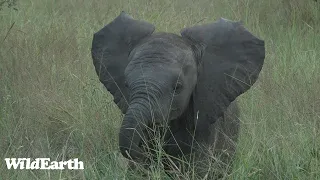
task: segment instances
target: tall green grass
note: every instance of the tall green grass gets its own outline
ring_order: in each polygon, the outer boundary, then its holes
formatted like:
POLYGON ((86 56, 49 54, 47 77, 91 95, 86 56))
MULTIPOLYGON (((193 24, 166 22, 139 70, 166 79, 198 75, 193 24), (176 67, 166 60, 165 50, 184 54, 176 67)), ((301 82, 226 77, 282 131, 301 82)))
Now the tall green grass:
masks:
MULTIPOLYGON (((178 33, 183 27, 212 22, 221 17, 236 20, 242 20, 246 27, 256 35, 265 40, 266 48, 265 65, 257 83, 246 93, 238 98, 241 109, 241 133, 232 173, 229 179, 320 179, 320 25, 320 3, 309 0, 227 0, 219 1, 203 0, 199 1, 187 0, 170 1, 128 0, 99 0, 91 1, 79 0, 57 1, 43 0, 24 0, 17 3, 18 12, 7 8, 0 10, 0 179, 141 179, 138 174, 127 173, 125 159, 119 154, 117 144, 117 135, 122 116, 107 92, 97 78, 92 63, 90 51, 92 35, 124 10, 137 19, 143 19, 154 24, 158 30, 178 33), (59 160, 63 159, 78 158, 84 162, 85 170, 72 171, 68 170, 35 171, 19 170, 7 170, 4 157, 48 157, 59 160)), ((161 179, 163 175, 162 168, 157 168, 148 176, 152 179, 161 179)))

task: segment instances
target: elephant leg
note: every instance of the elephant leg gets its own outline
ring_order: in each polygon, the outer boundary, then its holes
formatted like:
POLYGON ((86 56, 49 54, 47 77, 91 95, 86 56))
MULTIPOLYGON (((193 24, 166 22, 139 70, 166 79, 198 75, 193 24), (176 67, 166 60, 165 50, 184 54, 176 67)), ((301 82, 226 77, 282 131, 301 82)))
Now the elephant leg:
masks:
POLYGON ((230 173, 232 169, 232 165, 236 149, 239 133, 240 124, 239 115, 239 109, 236 103, 237 102, 233 102, 228 108, 226 112, 224 113, 224 117, 219 118, 216 123, 213 124, 212 129, 210 146, 211 152, 213 152, 213 156, 215 161, 214 164, 214 168, 220 173, 224 173, 221 175, 225 176, 230 173))
POLYGON ((202 147, 198 147, 195 155, 193 164, 194 170, 201 179, 218 179, 226 177, 231 172, 232 168, 233 159, 236 151, 236 147, 239 131, 240 124, 238 107, 235 101, 228 108, 223 117, 219 118, 215 123, 211 125, 210 130, 210 140, 208 144, 201 144, 202 147))

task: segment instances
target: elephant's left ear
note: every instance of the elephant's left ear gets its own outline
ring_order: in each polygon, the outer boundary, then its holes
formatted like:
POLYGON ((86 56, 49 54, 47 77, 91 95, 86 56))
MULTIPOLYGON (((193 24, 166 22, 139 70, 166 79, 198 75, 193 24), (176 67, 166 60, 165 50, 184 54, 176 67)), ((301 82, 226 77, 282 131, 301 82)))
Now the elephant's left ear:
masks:
POLYGON ((91 53, 96 72, 100 80, 111 94, 113 95, 114 101, 124 114, 126 111, 128 106, 127 102, 128 96, 128 91, 125 85, 125 80, 124 73, 125 69, 128 64, 128 56, 131 50, 144 38, 152 34, 155 29, 154 25, 151 24, 145 21, 137 20, 134 19, 129 15, 122 11, 115 19, 97 32, 95 33, 93 37, 91 53))
POLYGON ((201 25, 183 29, 181 32, 182 37, 188 39, 194 51, 198 64, 199 71, 197 84, 193 95, 195 111, 199 124, 206 126, 215 122, 223 113, 230 104, 237 97, 249 89, 256 81, 264 63, 265 53, 264 41, 259 39, 246 30, 240 22, 234 22, 222 18, 212 24, 201 25))

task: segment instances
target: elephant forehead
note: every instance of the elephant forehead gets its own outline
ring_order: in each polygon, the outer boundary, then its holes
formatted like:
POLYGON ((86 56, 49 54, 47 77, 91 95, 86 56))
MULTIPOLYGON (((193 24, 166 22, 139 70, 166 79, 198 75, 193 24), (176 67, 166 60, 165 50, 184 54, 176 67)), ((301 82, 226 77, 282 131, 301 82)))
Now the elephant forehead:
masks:
POLYGON ((180 36, 174 34, 168 33, 158 33, 148 38, 143 41, 135 48, 133 50, 130 54, 129 59, 135 61, 143 61, 149 63, 155 62, 168 63, 170 64, 175 63, 185 63, 186 60, 193 61, 193 54, 190 46, 186 44, 180 36))

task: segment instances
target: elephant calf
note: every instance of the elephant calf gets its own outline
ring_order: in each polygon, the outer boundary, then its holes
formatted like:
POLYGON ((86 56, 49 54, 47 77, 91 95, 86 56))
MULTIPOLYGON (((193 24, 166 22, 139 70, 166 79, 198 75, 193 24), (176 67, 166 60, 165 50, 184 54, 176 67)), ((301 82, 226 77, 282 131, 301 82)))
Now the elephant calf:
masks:
POLYGON ((205 161, 213 148, 215 152, 220 152, 231 157, 235 150, 235 141, 238 133, 239 121, 236 116, 237 109, 236 104, 232 102, 240 95, 249 89, 257 79, 264 63, 265 53, 264 41, 257 38, 244 28, 240 22, 234 22, 222 18, 214 23, 195 26, 183 29, 180 36, 172 33, 154 33, 155 27, 150 23, 134 19, 123 11, 121 14, 103 28, 94 34, 91 51, 95 69, 100 80, 113 96, 114 101, 124 114, 124 118, 119 133, 119 147, 123 156, 136 162, 141 163, 148 161, 153 156, 148 156, 146 151, 155 145, 152 141, 153 137, 148 132, 159 132, 164 143, 160 147, 167 153, 163 160, 163 164, 170 164, 179 169, 183 166, 177 159, 196 155, 190 163, 201 163, 206 166, 196 165, 198 174, 204 176, 207 171, 206 167, 209 163, 205 161))

